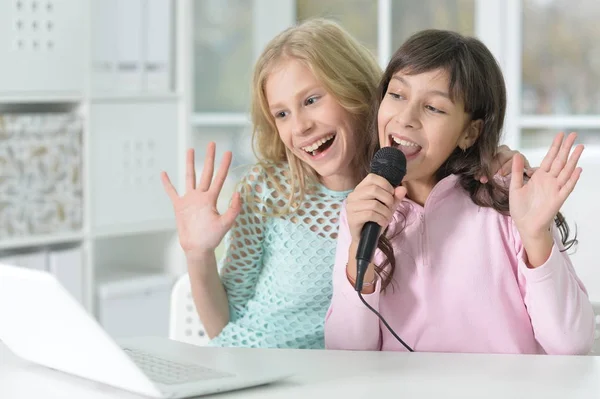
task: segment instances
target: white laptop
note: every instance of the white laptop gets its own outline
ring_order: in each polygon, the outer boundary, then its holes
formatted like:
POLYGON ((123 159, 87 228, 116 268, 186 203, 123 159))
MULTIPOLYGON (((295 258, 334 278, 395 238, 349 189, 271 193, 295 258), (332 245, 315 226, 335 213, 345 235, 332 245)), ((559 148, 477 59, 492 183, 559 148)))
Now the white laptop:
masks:
POLYGON ((19 357, 44 366, 147 396, 161 398, 182 398, 239 389, 270 383, 289 376, 279 365, 270 365, 253 356, 247 357, 248 349, 237 352, 229 348, 211 348, 193 347, 194 357, 190 356, 190 345, 160 338, 153 340, 153 344, 139 347, 120 347, 50 273, 42 271, 0 264, 0 340, 19 357), (206 356, 199 358, 195 354, 206 350, 206 356))

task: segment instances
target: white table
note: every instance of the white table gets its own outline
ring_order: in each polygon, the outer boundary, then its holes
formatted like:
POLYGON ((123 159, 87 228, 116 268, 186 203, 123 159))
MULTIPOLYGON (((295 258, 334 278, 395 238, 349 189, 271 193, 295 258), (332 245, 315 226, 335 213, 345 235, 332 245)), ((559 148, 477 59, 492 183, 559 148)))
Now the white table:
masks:
MULTIPOLYGON (((356 352, 336 351, 259 349, 199 348, 184 348, 192 357, 195 351, 210 350, 239 351, 251 361, 275 362, 287 366, 293 364, 295 375, 286 380, 265 386, 211 396, 219 399, 242 398, 327 398, 331 397, 383 399, 392 398, 442 398, 513 399, 558 398, 563 399, 600 398, 600 357, 586 356, 573 357, 560 356, 471 355, 461 354, 356 352)), ((0 343, 0 399, 72 398, 103 399, 115 398, 132 399, 141 397, 127 392, 22 361, 0 343)))

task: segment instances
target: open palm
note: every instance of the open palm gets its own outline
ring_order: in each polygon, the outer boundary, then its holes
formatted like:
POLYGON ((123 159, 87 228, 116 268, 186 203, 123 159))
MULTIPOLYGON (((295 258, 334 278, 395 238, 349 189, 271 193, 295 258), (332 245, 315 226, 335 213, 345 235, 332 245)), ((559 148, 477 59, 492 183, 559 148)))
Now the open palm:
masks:
POLYGON ((241 200, 238 192, 234 194, 230 206, 225 213, 219 214, 217 207, 217 200, 227 176, 232 157, 231 151, 225 153, 217 172, 213 180, 215 156, 215 143, 208 144, 203 170, 197 186, 193 149, 188 150, 186 158, 186 193, 180 197, 165 171, 161 176, 164 188, 170 199, 174 208, 180 244, 187 256, 191 256, 215 249, 233 224, 241 208, 241 200))
POLYGON ((576 165, 583 151, 583 145, 577 145, 569 157, 572 147, 576 138, 576 133, 571 133, 563 142, 564 134, 560 133, 554 140, 552 145, 538 169, 533 174, 526 185, 523 181, 523 172, 524 162, 521 155, 516 155, 513 163, 509 197, 510 211, 511 216, 521 235, 526 235, 534 237, 549 229, 554 218, 574 188, 580 176, 582 169, 576 165))

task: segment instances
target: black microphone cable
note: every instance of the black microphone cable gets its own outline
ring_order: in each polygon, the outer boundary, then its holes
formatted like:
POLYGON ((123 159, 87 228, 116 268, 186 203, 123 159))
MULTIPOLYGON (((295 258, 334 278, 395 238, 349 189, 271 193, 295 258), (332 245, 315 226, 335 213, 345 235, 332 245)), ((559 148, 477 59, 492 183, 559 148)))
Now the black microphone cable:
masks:
POLYGON ((401 339, 398 335, 390 326, 380 313, 367 303, 363 297, 361 291, 357 291, 360 299, 366 307, 372 311, 380 320, 385 326, 392 335, 410 352, 414 352, 414 350, 401 339))
MULTIPOLYGON (((404 342, 381 315, 365 301, 362 295, 363 282, 365 274, 369 264, 372 260, 377 244, 380 228, 375 222, 367 222, 362 229, 356 256, 357 266, 357 274, 354 283, 354 287, 357 292, 359 297, 363 304, 375 314, 393 336, 410 352, 414 352, 414 350, 404 342)), ((394 147, 382 147, 375 153, 371 162, 370 172, 385 178, 392 187, 398 187, 401 183, 406 173, 406 158, 403 152, 394 147)))

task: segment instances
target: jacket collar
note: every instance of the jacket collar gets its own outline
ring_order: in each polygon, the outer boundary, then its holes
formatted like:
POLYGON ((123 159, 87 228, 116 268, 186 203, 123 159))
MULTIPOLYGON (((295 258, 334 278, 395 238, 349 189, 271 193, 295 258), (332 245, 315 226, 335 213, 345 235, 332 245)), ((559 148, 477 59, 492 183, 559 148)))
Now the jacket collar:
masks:
POLYGON ((421 205, 407 198, 404 199, 396 211, 396 213, 403 212, 404 214, 416 212, 418 214, 423 213, 434 206, 455 191, 457 187, 460 188, 458 175, 449 175, 437 183, 432 190, 427 199, 424 206, 421 205))

